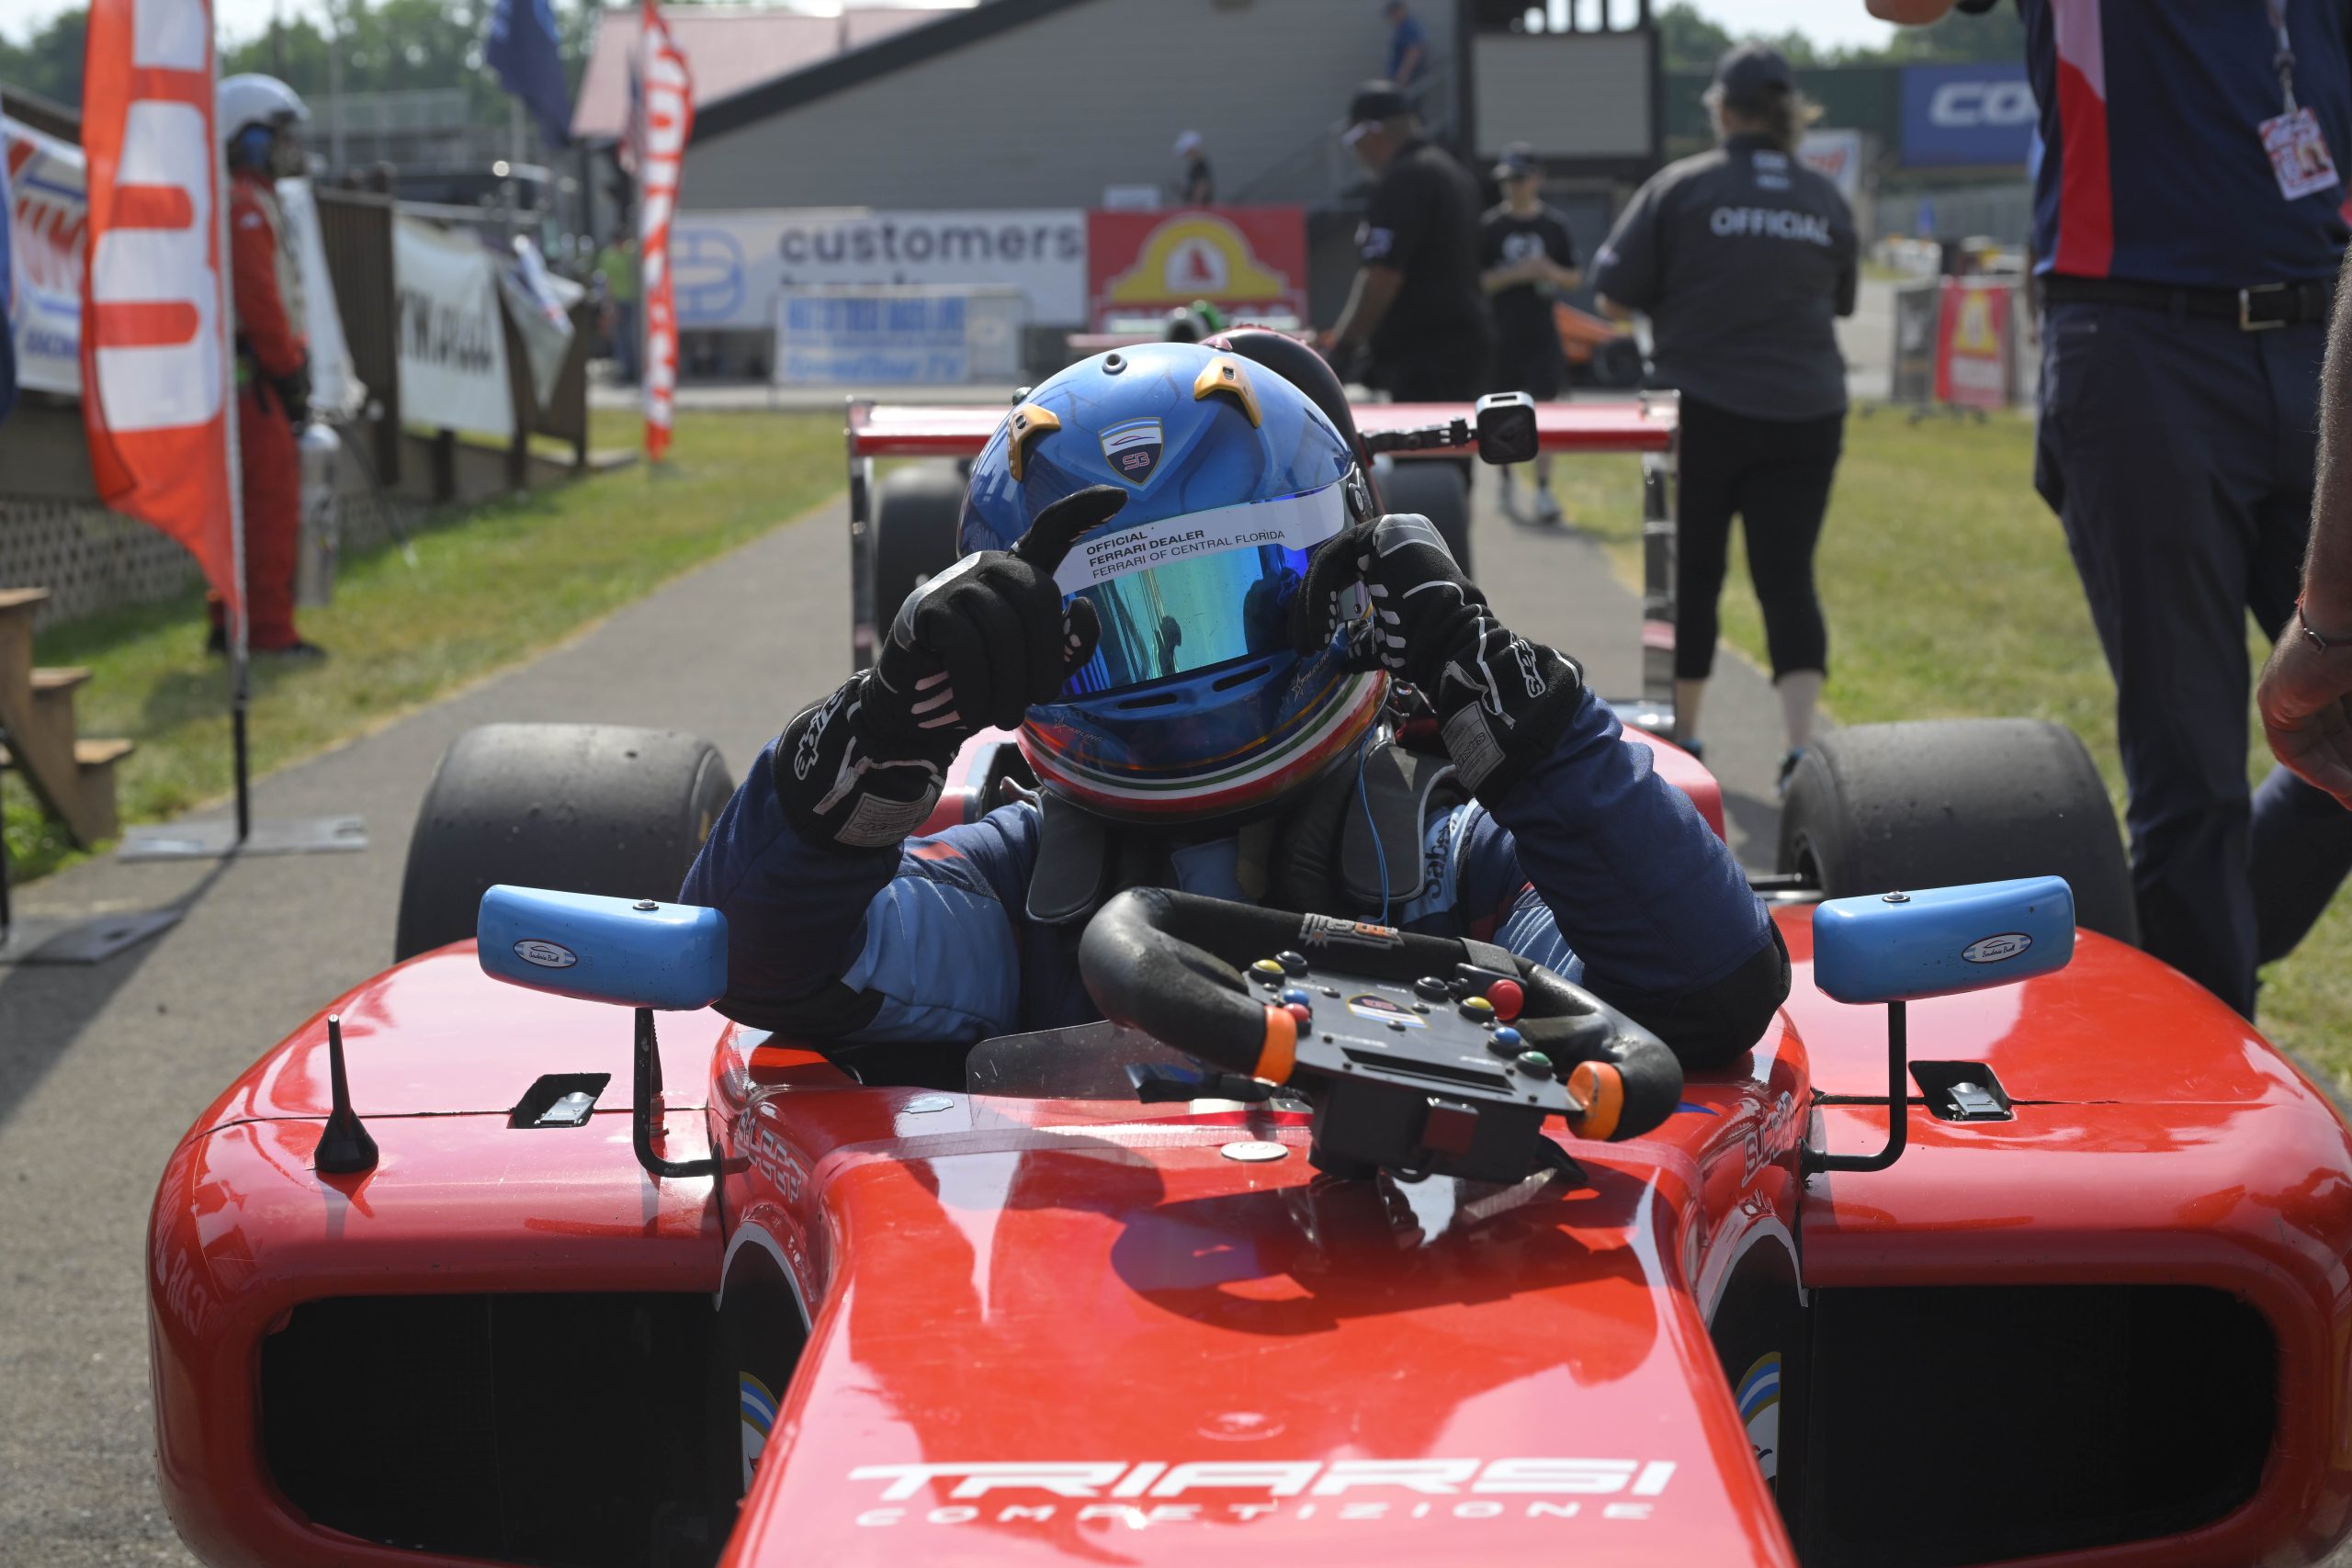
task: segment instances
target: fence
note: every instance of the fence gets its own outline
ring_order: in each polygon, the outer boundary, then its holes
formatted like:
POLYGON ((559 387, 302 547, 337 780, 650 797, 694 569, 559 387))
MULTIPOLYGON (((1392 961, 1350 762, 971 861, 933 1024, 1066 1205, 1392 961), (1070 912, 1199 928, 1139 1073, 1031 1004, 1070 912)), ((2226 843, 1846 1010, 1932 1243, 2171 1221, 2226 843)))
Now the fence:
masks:
MULTIPOLYGON (((0 587, 41 586, 51 596, 36 612, 36 629, 70 622, 101 612, 173 598, 200 581, 193 559, 173 538, 108 510, 96 499, 79 407, 70 401, 32 394, 0 427, 0 473, 6 474, 6 491, 0 493, 0 587)), ((345 552, 364 551, 408 531, 423 516, 422 503, 377 492, 356 459, 346 451, 337 480, 342 499, 342 541, 345 552)))
MULTIPOLYGON (((538 405, 513 322, 503 315, 516 434, 503 453, 462 447, 448 432, 404 432, 401 413, 397 302, 392 263, 393 200, 377 194, 320 189, 316 193, 322 240, 355 372, 369 389, 368 404, 345 432, 345 455, 339 476, 346 549, 367 549, 417 520, 429 503, 470 502, 551 477, 551 469, 528 448, 532 434, 553 436, 571 445, 573 473, 586 467, 588 429, 585 364, 593 324, 584 310, 575 310, 572 345, 547 405, 538 405)), ((42 586, 51 591, 36 624, 46 627, 108 609, 171 598, 198 581, 192 558, 167 536, 106 510, 96 492, 79 405, 71 400, 30 392, 0 427, 0 586, 42 586)))

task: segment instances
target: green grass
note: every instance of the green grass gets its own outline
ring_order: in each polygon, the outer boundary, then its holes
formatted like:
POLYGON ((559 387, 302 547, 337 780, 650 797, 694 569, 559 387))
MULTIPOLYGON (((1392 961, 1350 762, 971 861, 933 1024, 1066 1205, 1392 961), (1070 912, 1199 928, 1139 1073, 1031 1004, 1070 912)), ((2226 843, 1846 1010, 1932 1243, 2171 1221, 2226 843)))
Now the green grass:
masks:
MULTIPOLYGON (((256 660, 251 734, 257 773, 295 761, 531 654, 684 571, 811 509, 842 483, 840 414, 704 413, 681 415, 671 462, 658 474, 639 466, 491 504, 436 513, 414 535, 415 566, 390 547, 345 559, 334 606, 299 613, 304 635, 334 650, 324 665, 288 668, 256 660)), ((119 769, 119 806, 126 824, 159 820, 225 794, 232 787, 225 666, 201 651, 206 616, 200 592, 102 615, 42 632, 36 651, 44 664, 89 666, 93 678, 75 694, 82 734, 135 739, 139 750, 119 769)), ((12 875, 19 884, 69 863, 76 854, 10 773, 0 781, 12 875)), ((595 445, 629 447, 641 428, 632 412, 596 415, 595 445)))
MULTIPOLYGON (((2032 424, 2014 413, 1980 423, 1937 419, 1912 425, 1899 410, 1854 413, 1816 564, 1832 643, 1825 706, 1843 724, 1939 716, 2032 716, 2065 724, 2087 743, 2120 813, 2123 795, 2114 728, 2113 690, 2058 523, 2031 489, 2032 424)), ((2338 898, 2298 952, 2265 971, 2260 1021, 2265 1031, 2352 1087, 2352 899, 2338 898)), ((1628 581, 1638 581, 1639 471, 1632 458, 1563 463, 1555 473, 1564 507, 1601 537, 1628 581)), ((1760 664, 1765 657, 1762 626, 1736 536, 1732 574, 1723 603, 1724 637, 1760 664)), ((2249 773, 2257 779, 2272 766, 2249 705, 2249 773)), ((2267 651, 2249 625, 2251 669, 2267 651)))

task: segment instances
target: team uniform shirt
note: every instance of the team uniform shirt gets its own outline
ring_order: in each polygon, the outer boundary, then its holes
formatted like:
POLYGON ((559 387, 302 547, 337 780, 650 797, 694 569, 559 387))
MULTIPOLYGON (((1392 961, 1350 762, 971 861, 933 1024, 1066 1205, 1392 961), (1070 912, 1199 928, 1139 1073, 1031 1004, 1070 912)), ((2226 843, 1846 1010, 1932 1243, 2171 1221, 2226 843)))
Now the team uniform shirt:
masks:
POLYGON ((1213 170, 1206 156, 1196 154, 1187 161, 1177 190, 1180 202, 1189 205, 1212 205, 1215 200, 1213 170))
POLYGON ((1372 333, 1370 346, 1376 362, 1425 359, 1456 352, 1483 363, 1490 328, 1479 281, 1479 197, 1474 181, 1453 158, 1427 140, 1414 140, 1396 152, 1372 191, 1358 238, 1361 262, 1400 271, 1404 280, 1390 308, 1372 333))
POLYGON ((1668 165, 1637 192, 1596 256, 1590 281, 1598 293, 1652 318, 1654 382, 1747 417, 1783 421, 1815 419, 1847 407, 1846 367, 1835 337, 1834 320, 1853 310, 1858 286, 1858 243, 1851 213, 1832 181, 1758 137, 1742 135, 1711 152, 1668 165))
POLYGON ((2289 116, 2275 60, 2280 51, 2270 0, 2018 0, 2027 36, 2027 64, 2039 108, 2042 158, 2035 175, 2034 248, 2038 272, 2223 289, 2333 277, 2346 243, 2345 160, 2352 154, 2352 0, 2274 0, 2291 46, 2296 116, 2289 116))
MULTIPOLYGON (((788 821, 774 776, 775 744, 769 745, 714 827, 685 882, 682 900, 724 910, 729 928, 729 989, 720 1010, 752 1026, 846 1042, 953 1043, 1089 1021, 1100 1017, 1079 976, 1075 954, 1082 923, 1049 925, 1027 918, 1026 889, 1039 853, 1041 814, 1025 803, 893 848, 850 852, 805 840, 788 821)), ((1418 931, 1488 940, 1586 984, 1613 1002, 1682 997, 1727 976, 1771 943, 1767 916, 1738 865, 1685 795, 1655 773, 1647 747, 1626 744, 1612 711, 1589 694, 1552 755, 1492 806, 1473 804, 1433 815, 1425 834, 1423 889, 1389 921, 1418 931)), ((1171 874, 1188 891, 1241 900, 1235 841, 1227 838, 1176 852, 1171 874)))
POLYGON ((1419 19, 1407 12, 1391 29, 1385 73, 1389 81, 1403 85, 1402 74, 1408 51, 1418 48, 1422 51, 1421 65, 1426 65, 1427 47, 1426 32, 1419 19))
MULTIPOLYGON (((1506 288, 1489 296, 1504 381, 1513 380, 1512 368, 1532 365, 1548 367, 1562 356, 1557 328, 1552 312, 1557 291, 1548 283, 1527 283, 1506 288)), ((1528 216, 1516 215, 1506 203, 1490 209, 1481 221, 1481 272, 1544 256, 1562 268, 1577 266, 1576 248, 1564 214, 1547 205, 1528 216)))

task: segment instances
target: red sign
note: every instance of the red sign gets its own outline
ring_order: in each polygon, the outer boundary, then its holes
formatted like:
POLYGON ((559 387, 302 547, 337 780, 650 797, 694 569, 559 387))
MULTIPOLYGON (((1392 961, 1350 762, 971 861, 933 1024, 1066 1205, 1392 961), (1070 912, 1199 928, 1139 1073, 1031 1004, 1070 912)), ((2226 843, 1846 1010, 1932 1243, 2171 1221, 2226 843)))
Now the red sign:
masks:
POLYGON ((190 550, 214 591, 241 614, 242 589, 229 458, 230 316, 222 248, 219 142, 213 131, 213 27, 209 0, 92 0, 87 26, 83 107, 88 205, 81 354, 84 415, 97 490, 108 506, 152 524, 190 550))
POLYGON ((1305 320, 1307 265, 1305 213, 1298 206, 1246 208, 1194 208, 1164 212, 1094 211, 1088 214, 1088 290, 1091 320, 1101 328, 1113 318, 1152 315, 1197 300, 1208 300, 1228 315, 1277 312, 1305 320))
POLYGON ((1935 394, 1939 401, 1962 406, 1990 409, 2005 407, 2011 400, 2011 313, 2016 293, 2015 284, 1963 277, 1943 280, 1939 318, 1935 394))
POLYGON ((640 286, 645 333, 643 371, 647 454, 654 461, 664 457, 671 442, 678 353, 674 292, 669 255, 670 234, 679 194, 683 152, 691 134, 693 113, 691 84, 685 58, 672 39, 653 0, 645 0, 640 35, 643 145, 639 155, 639 222, 640 286))

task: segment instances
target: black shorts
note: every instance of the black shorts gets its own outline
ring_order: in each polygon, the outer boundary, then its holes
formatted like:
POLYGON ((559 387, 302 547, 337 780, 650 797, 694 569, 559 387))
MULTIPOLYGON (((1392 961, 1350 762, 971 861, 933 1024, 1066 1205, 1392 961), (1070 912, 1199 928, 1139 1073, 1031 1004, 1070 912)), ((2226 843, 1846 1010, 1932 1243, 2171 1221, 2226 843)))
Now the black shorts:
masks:
POLYGON ((1445 339, 1374 354, 1372 382, 1398 402, 1470 402, 1487 387, 1494 342, 1486 336, 1463 333, 1445 339))
POLYGON ((1492 391, 1524 391, 1539 401, 1556 400, 1567 387, 1567 367, 1565 353, 1556 336, 1504 339, 1498 345, 1492 391))

